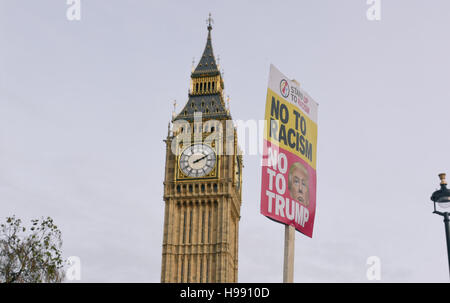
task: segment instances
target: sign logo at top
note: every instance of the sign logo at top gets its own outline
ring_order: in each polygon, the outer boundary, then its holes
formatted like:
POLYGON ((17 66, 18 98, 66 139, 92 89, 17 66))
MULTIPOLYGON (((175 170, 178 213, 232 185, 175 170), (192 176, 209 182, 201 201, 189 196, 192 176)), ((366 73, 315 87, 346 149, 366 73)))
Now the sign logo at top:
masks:
POLYGON ((286 79, 282 79, 280 83, 280 92, 283 97, 286 98, 289 96, 289 85, 287 80, 286 79))
POLYGON ((290 101, 296 104, 303 110, 308 114, 310 113, 310 109, 308 105, 309 101, 308 97, 302 93, 303 92, 294 85, 293 84, 291 88, 287 80, 283 78, 280 82, 280 92, 283 97, 289 100, 288 98, 290 95, 290 101))

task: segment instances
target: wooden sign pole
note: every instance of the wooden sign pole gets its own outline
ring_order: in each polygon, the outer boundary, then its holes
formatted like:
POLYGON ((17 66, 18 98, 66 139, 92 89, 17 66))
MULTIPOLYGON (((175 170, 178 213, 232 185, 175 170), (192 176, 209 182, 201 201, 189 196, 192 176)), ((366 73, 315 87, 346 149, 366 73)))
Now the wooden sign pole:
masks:
POLYGON ((284 255, 283 278, 283 283, 293 283, 294 269, 294 262, 295 240, 295 230, 294 226, 289 225, 285 225, 285 234, 284 255))

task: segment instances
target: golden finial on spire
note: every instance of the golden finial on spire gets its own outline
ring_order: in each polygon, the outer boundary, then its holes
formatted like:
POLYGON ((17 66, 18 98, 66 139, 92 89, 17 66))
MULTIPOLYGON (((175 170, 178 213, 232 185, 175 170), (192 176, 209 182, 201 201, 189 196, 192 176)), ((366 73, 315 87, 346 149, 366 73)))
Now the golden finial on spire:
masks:
POLYGON ((208 25, 208 30, 210 31, 212 29, 212 25, 214 22, 214 21, 211 16, 211 13, 209 13, 209 16, 207 20, 206 21, 208 25))

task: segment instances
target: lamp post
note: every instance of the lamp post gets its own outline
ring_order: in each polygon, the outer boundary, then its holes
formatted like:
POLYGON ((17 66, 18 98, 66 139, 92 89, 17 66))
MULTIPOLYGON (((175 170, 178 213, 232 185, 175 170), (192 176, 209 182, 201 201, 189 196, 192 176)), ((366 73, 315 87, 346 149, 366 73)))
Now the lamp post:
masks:
POLYGON ((448 209, 450 206, 450 191, 447 187, 447 183, 445 179, 446 175, 447 174, 441 173, 439 177, 441 181, 440 184, 440 189, 435 191, 432 195, 431 198, 434 204, 434 213, 444 217, 445 232, 446 236, 447 249, 449 268, 450 273, 450 235, 449 214, 448 209), (442 210, 438 212, 437 207, 442 210))

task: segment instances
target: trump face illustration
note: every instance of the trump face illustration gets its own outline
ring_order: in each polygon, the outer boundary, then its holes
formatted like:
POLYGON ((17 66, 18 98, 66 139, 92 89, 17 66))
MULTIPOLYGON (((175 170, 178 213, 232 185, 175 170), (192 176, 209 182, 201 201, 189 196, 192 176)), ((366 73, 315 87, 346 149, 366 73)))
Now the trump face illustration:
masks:
POLYGON ((288 187, 292 199, 298 201, 306 207, 310 206, 309 205, 309 175, 307 170, 300 162, 296 162, 291 165, 289 170, 288 181, 288 187))

